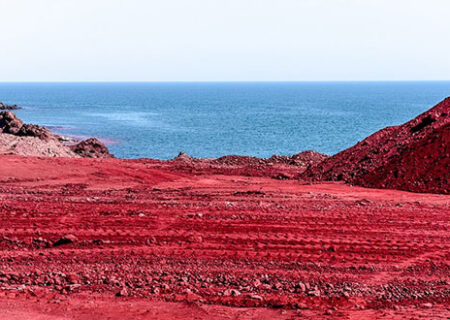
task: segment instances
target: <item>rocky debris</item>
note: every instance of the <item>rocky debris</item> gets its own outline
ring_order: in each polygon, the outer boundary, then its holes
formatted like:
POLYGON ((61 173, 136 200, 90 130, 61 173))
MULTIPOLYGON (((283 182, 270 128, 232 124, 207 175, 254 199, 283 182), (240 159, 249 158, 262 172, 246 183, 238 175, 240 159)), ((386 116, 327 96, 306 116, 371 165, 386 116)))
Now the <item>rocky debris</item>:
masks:
POLYGON ((0 113, 0 128, 1 132, 18 136, 25 136, 36 137, 42 140, 56 139, 56 136, 51 133, 50 131, 43 127, 37 125, 29 124, 25 124, 13 113, 9 111, 4 111, 0 113))
POLYGON ((0 102, 0 110, 16 110, 21 109, 23 108, 17 105, 18 104, 9 105, 2 102, 0 102))
POLYGON ((71 148, 64 145, 59 141, 55 139, 49 139, 48 141, 42 140, 36 137, 26 136, 18 136, 10 134, 0 134, 0 154, 18 155, 27 156, 61 157, 79 157, 69 149, 71 148))
POLYGON ((240 296, 242 293, 239 291, 235 289, 228 289, 223 292, 223 296, 227 297, 232 296, 240 296))
POLYGON ((17 134, 19 136, 25 136, 36 137, 42 140, 46 140, 58 138, 56 136, 52 134, 49 130, 43 127, 37 125, 29 124, 24 124, 19 130, 17 134))
POLYGON ((185 153, 186 152, 180 151, 178 155, 174 158, 174 160, 179 161, 190 162, 194 160, 194 158, 185 153))
POLYGON ((54 134, 46 128, 38 125, 30 124, 24 124, 15 114, 10 111, 2 111, 0 114, 0 133, 5 133, 0 135, 0 154, 15 154, 27 156, 75 157, 104 158, 112 158, 113 156, 109 152, 106 146, 101 142, 95 138, 88 139, 71 146, 64 144, 73 142, 54 134))
POLYGON ((2 133, 6 133, 10 134, 17 135, 19 131, 23 125, 23 122, 13 113, 9 111, 4 111, 0 113, 0 129, 2 133))
POLYGON ((354 146, 335 155, 310 168, 300 175, 301 179, 320 181, 327 180, 342 181, 368 187, 398 189, 416 192, 450 193, 450 98, 447 98, 434 107, 403 125, 390 127, 380 130, 354 146))
POLYGON ((197 174, 206 173, 212 173, 228 175, 256 176, 265 177, 269 177, 279 180, 288 180, 296 177, 310 167, 328 158, 328 156, 314 151, 306 151, 292 156, 284 156, 274 155, 269 158, 262 158, 246 156, 230 155, 210 159, 198 158, 194 158, 182 152, 170 162, 175 163, 178 170, 186 171, 197 174))
POLYGON ((231 165, 235 166, 244 165, 254 165, 264 164, 264 159, 259 158, 255 157, 246 156, 228 155, 227 156, 223 156, 212 160, 211 163, 214 164, 226 165, 231 166, 231 165))
POLYGON ((291 164, 306 166, 310 167, 311 166, 316 165, 329 157, 328 155, 311 150, 306 150, 308 151, 301 152, 292 156, 291 157, 291 164))
POLYGON ((53 245, 55 247, 63 245, 70 244, 74 243, 78 241, 78 239, 75 235, 71 234, 67 234, 69 235, 66 235, 57 240, 53 245))
POLYGON ((317 164, 328 158, 329 156, 312 150, 308 150, 289 156, 284 156, 274 155, 266 160, 269 162, 274 163, 281 163, 303 167, 309 167, 317 164))
POLYGON ((82 157, 89 158, 113 158, 114 156, 110 154, 108 149, 102 142, 95 138, 90 138, 80 142, 74 145, 70 146, 70 148, 73 152, 82 157))
POLYGON ((125 288, 123 288, 115 294, 117 295, 115 296, 120 297, 125 297, 129 295, 128 290, 125 288))

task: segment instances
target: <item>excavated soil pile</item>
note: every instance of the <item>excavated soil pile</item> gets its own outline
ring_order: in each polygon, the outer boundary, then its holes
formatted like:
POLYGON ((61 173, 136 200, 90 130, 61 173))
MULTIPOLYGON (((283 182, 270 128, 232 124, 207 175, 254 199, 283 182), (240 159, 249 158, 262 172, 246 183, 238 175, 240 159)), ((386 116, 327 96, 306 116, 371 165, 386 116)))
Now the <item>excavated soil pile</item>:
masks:
POLYGON ((436 106, 412 120, 400 126, 389 127, 379 131, 352 147, 341 152, 327 159, 321 163, 309 169, 300 175, 301 179, 320 181, 332 180, 337 181, 341 180, 350 183, 368 187, 408 190, 408 191, 450 194, 450 98, 447 98, 436 106))
POLYGON ((179 171, 185 171, 194 174, 215 173, 213 174, 236 175, 262 177, 269 177, 281 180, 292 179, 305 171, 309 167, 316 165, 329 156, 313 151, 305 151, 291 156, 284 156, 274 155, 269 158, 261 158, 245 156, 229 155, 214 159, 204 159, 191 157, 182 152, 173 160, 171 161, 171 165, 179 171))

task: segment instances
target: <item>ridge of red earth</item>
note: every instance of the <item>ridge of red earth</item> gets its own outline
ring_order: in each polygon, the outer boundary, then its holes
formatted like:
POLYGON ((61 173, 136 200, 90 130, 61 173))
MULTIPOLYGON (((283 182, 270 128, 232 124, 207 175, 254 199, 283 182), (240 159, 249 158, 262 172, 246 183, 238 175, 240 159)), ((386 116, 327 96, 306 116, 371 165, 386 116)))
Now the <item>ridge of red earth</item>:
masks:
POLYGON ((403 125, 388 127, 377 132, 352 147, 341 152, 308 169, 303 173, 299 175, 300 179, 312 181, 344 181, 348 183, 367 187, 397 189, 417 192, 450 194, 449 182, 450 178, 450 98, 446 98, 442 102, 403 125))
POLYGON ((329 156, 315 151, 308 150, 291 156, 284 156, 274 155, 269 158, 262 158, 246 156, 230 155, 210 159, 200 158, 193 158, 182 152, 173 160, 168 161, 168 164, 177 170, 187 172, 198 175, 207 173, 214 174, 235 175, 261 177, 269 177, 280 180, 292 179, 297 176, 308 168, 319 163, 329 156))

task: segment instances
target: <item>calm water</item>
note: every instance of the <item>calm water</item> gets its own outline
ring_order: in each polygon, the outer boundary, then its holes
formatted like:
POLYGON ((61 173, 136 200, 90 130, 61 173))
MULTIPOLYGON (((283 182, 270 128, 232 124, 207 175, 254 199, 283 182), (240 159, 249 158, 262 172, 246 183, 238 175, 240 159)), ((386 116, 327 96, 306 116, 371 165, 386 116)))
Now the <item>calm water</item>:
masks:
POLYGON ((412 82, 386 83, 62 83, 0 83, 0 101, 19 104, 25 108, 16 112, 24 121, 49 126, 61 134, 81 136, 97 136, 109 143, 109 148, 116 156, 129 158, 148 157, 164 159, 173 158, 181 150, 195 157, 215 157, 228 154, 236 154, 268 157, 275 153, 286 155, 309 149, 332 154, 350 146, 375 131, 389 125, 399 124, 426 110, 450 94, 450 82, 412 82))

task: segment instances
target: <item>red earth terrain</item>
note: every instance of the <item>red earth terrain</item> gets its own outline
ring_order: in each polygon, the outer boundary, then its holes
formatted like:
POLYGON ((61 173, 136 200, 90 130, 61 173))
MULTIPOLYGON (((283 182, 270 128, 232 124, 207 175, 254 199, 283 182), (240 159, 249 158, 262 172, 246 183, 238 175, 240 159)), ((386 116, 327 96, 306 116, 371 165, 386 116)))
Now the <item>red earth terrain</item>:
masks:
POLYGON ((450 97, 403 125, 388 127, 373 134, 357 144, 311 167, 300 175, 301 179, 320 181, 340 181, 368 187, 398 189, 416 192, 422 192, 450 194, 450 97))
POLYGON ((289 178, 300 174, 322 156, 317 154, 301 157, 299 167, 283 163, 292 159, 277 158, 260 164, 255 158, 240 167, 241 158, 233 157, 199 162, 184 155, 173 161, 30 157, 0 155, 0 301, 1 319, 418 319, 449 319, 450 313, 450 195, 358 188, 339 182, 308 184, 289 178))

